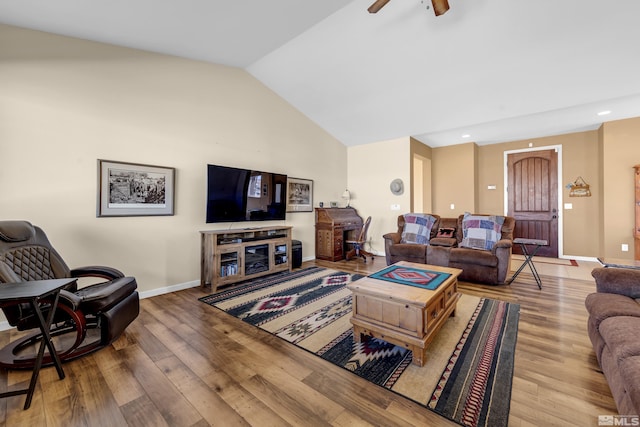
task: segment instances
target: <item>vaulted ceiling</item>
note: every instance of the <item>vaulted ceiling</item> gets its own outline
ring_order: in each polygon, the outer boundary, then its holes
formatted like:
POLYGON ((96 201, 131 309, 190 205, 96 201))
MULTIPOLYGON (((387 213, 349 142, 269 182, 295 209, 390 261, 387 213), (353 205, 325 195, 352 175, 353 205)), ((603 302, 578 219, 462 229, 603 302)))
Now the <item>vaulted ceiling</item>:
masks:
POLYGON ((366 12, 373 0, 55 0, 0 0, 0 23, 231 66, 242 67, 347 146, 412 136, 434 147, 473 141, 480 145, 598 128, 603 121, 640 116, 640 56, 637 52, 640 39, 640 2, 633 0, 449 0, 450 11, 436 18, 429 0, 392 0, 376 14, 366 12))

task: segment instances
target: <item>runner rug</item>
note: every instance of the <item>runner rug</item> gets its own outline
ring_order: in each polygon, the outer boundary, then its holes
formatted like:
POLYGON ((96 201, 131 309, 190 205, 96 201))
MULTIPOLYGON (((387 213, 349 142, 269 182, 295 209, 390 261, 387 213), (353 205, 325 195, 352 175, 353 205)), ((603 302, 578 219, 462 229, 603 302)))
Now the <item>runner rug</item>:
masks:
POLYGON ((352 311, 351 293, 345 286, 363 276, 317 267, 276 274, 236 285, 229 289, 200 299, 204 302, 269 332, 357 375, 408 398, 451 420, 466 426, 507 426, 508 419, 519 314, 519 305, 462 294, 458 303, 455 317, 450 317, 427 349, 425 366, 420 367, 411 363, 412 355, 410 350, 371 338, 355 344, 349 319, 352 311))

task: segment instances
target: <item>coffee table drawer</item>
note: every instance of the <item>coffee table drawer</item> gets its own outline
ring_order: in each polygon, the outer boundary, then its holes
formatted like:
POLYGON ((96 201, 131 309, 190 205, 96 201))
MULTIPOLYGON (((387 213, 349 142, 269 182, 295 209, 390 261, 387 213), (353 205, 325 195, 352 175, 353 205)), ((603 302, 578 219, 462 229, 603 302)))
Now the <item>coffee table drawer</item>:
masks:
POLYGON ((354 316, 375 324, 383 325, 387 328, 395 330, 402 333, 420 338, 424 335, 424 331, 422 327, 422 312, 420 308, 412 305, 400 302, 363 295, 355 295, 356 300, 354 316))
POLYGON ((445 307, 449 305, 453 302, 453 300, 457 298, 457 280, 454 280, 453 282, 446 287, 444 291, 444 295, 445 307))
POLYGON ((437 298, 432 301, 425 309, 425 332, 429 332, 439 320, 442 315, 444 311, 445 305, 444 294, 440 294, 437 298))

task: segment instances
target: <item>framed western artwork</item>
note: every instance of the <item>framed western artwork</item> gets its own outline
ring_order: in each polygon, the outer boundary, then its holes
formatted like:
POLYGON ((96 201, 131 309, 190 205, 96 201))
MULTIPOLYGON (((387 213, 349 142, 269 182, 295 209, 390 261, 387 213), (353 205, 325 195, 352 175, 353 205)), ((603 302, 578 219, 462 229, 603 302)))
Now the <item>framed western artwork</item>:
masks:
POLYGON ((175 168, 168 167, 104 160, 98 160, 98 180, 97 217, 132 216, 165 216, 174 214, 175 168))
POLYGON ((313 212, 313 181, 311 180, 287 177, 287 212, 313 212))

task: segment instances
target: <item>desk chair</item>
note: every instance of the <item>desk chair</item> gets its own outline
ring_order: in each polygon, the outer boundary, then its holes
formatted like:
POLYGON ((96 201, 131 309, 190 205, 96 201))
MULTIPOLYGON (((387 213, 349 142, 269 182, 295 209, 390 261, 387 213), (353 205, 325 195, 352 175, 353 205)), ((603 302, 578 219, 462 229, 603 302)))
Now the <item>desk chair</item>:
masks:
POLYGON ((346 240, 345 243, 353 246, 351 250, 350 249, 346 255, 347 261, 354 257, 363 257, 365 264, 367 256, 371 257, 371 261, 373 262, 374 258, 373 254, 364 250, 364 245, 367 240, 367 234, 371 219, 370 215, 363 224, 362 228, 358 237, 357 240, 346 240))

